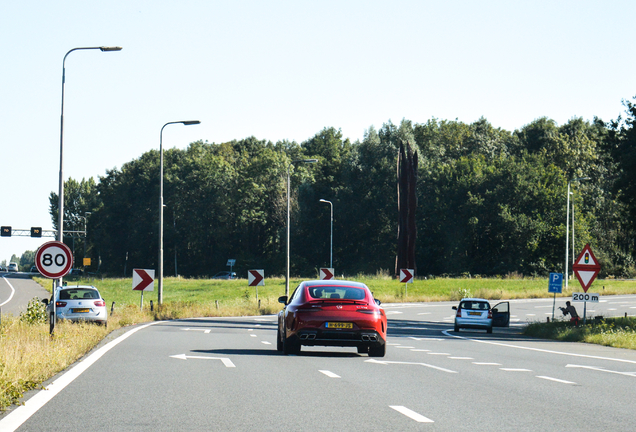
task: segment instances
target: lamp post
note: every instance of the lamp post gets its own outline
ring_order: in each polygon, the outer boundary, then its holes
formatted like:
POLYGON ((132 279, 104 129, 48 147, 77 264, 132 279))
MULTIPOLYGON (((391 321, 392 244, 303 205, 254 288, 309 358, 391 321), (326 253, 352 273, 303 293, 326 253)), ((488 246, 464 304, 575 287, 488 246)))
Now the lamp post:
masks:
MULTIPOLYGON (((58 241, 63 243, 63 228, 64 206, 64 189, 63 166, 63 138, 64 116, 64 101, 65 79, 65 62, 67 57, 71 52, 79 50, 94 50, 98 49, 103 52, 120 51, 123 47, 110 47, 102 46, 100 47, 79 47, 69 50, 65 55, 63 59, 62 82, 61 110, 60 129, 60 158, 59 181, 58 204, 58 241)), ((53 303, 53 320, 50 331, 53 333, 55 325, 56 309, 54 300, 53 303)), ((61 276, 57 281, 57 287, 61 286, 63 282, 63 278, 61 276)), ((55 289, 52 296, 55 297, 55 289)))
POLYGON ((298 163, 316 163, 318 159, 303 159, 299 160, 294 160, 289 163, 287 169, 287 212, 286 235, 287 240, 286 243, 286 282, 285 295, 289 298, 289 290, 290 268, 290 169, 293 164, 298 163))
POLYGON ((330 201, 322 199, 318 201, 330 204, 331 215, 330 216, 330 268, 333 268, 333 203, 330 201))
POLYGON ((158 304, 161 305, 163 301, 163 206, 164 208, 163 199, 163 157, 162 136, 163 130, 167 125, 174 124, 193 125, 200 124, 200 120, 191 120, 189 121, 179 121, 169 122, 163 125, 160 132, 160 188, 159 211, 159 245, 158 268, 158 304))
MULTIPOLYGON (((91 212, 85 212, 85 214, 83 218, 84 220, 84 250, 83 259, 87 258, 86 257, 86 253, 87 233, 87 215, 89 215, 93 213, 91 212)), ((84 260, 82 263, 85 268, 84 262, 84 260)))
MULTIPOLYGON (((590 177, 579 177, 568 181, 566 207, 566 240, 565 263, 564 277, 565 281, 565 286, 566 290, 568 287, 569 271, 568 273, 569 250, 569 220, 570 198, 570 191, 572 182, 578 182, 583 181, 590 180, 590 177)), ((574 214, 572 221, 573 253, 574 253, 575 244, 574 246, 574 214)))

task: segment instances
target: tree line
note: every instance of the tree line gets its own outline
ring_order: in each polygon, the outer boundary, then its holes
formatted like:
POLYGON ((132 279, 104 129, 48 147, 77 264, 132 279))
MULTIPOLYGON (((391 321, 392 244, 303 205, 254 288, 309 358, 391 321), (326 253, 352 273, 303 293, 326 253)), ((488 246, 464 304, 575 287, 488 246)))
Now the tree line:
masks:
MULTIPOLYGON (((164 152, 164 275, 207 276, 226 269, 227 259, 236 259, 236 271, 244 275, 248 269, 263 268, 268 276, 285 274, 286 250, 287 174, 291 179, 291 273, 314 278, 319 267, 328 266, 330 257, 330 207, 320 199, 333 202, 333 264, 338 275, 394 273, 397 243, 397 165, 399 144, 410 146, 418 155, 416 224, 417 228, 416 256, 418 275, 540 275, 563 270, 565 255, 566 198, 568 181, 579 178, 590 178, 571 182, 577 253, 588 242, 603 265, 602 276, 635 276, 636 189, 636 107, 625 100, 625 115, 609 122, 574 118, 560 126, 548 118, 540 118, 512 132, 496 128, 483 118, 471 124, 433 118, 422 124, 403 119, 398 126, 389 121, 378 130, 370 126, 362 141, 352 142, 334 127, 327 127, 302 143, 291 141, 273 142, 252 137, 218 144, 198 141, 183 149, 172 148, 164 152), (317 163, 292 162, 311 158, 317 163)), ((159 151, 152 150, 96 179, 68 180, 65 184, 65 230, 81 227, 87 219, 86 252, 92 259, 91 271, 129 276, 133 268, 158 268, 159 151)), ((50 193, 50 214, 57 230, 57 193, 50 193)), ((81 263, 84 247, 81 239, 75 239, 76 261, 81 263)))

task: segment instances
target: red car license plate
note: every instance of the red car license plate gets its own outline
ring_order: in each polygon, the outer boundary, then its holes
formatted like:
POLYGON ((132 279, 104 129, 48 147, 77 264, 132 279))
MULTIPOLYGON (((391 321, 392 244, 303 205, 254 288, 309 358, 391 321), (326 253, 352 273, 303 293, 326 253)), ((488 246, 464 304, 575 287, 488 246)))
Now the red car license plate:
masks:
POLYGON ((73 310, 72 308, 72 313, 88 313, 89 311, 89 309, 87 308, 74 308, 73 310))
POLYGON ((327 322, 326 325, 327 328, 349 329, 353 329, 353 325, 352 323, 340 322, 327 322))

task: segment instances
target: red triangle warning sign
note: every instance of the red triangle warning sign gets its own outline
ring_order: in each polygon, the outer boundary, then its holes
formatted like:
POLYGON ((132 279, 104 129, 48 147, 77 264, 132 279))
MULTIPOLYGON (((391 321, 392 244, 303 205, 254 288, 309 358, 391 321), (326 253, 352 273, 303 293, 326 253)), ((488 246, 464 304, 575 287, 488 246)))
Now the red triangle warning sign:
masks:
POLYGON ((586 244, 582 251, 576 259, 572 267, 575 275, 586 293, 587 291, 599 273, 601 268, 600 264, 593 253, 589 244, 586 244))

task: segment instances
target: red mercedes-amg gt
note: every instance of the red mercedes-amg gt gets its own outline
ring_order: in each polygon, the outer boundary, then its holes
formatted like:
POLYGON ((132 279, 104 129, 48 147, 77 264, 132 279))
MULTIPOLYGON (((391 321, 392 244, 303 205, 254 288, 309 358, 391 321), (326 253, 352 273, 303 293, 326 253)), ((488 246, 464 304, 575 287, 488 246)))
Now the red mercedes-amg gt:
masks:
POLYGON ((379 301, 374 299, 368 287, 364 283, 336 280, 319 280, 315 281, 304 281, 297 287, 289 299, 285 296, 279 297, 279 302, 286 305, 278 315, 277 350, 287 354, 298 354, 302 346, 343 346, 356 347, 359 353, 366 353, 373 357, 383 357, 386 352, 387 319, 379 301))

